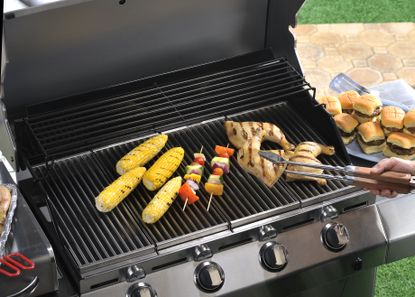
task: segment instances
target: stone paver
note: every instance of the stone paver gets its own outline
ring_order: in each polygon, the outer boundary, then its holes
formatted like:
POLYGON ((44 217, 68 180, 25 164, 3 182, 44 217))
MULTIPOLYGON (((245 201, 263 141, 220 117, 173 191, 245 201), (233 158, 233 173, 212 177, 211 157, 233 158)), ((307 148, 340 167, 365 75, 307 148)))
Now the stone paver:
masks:
POLYGON ((317 95, 326 95, 334 93, 328 87, 331 79, 340 72, 344 72, 360 83, 368 86, 396 79, 404 79, 415 88, 415 23, 386 23, 382 24, 334 24, 312 25, 299 25, 293 31, 296 37, 298 54, 307 81, 317 88, 317 95))

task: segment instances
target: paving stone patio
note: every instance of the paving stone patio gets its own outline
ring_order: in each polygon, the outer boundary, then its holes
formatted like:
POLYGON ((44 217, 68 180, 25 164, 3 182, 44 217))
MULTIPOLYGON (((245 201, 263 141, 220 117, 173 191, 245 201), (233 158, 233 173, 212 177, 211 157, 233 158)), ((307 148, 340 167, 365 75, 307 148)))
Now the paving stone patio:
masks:
POLYGON ((297 52, 307 81, 317 88, 317 96, 333 94, 328 87, 330 80, 340 72, 345 72, 358 82, 364 85, 369 86, 396 79, 403 79, 415 88, 415 23, 387 23, 383 24, 333 24, 311 25, 299 25, 293 30, 296 38, 297 52))

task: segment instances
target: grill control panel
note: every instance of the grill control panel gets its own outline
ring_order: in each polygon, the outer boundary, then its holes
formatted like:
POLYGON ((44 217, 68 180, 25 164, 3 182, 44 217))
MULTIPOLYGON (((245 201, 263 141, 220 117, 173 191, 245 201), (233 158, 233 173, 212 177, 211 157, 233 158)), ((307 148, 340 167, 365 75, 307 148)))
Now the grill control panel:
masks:
POLYGON ((223 270, 221 266, 215 262, 205 261, 197 266, 194 275, 194 280, 199 289, 205 292, 210 293, 218 291, 223 285, 225 280, 225 275, 223 270))

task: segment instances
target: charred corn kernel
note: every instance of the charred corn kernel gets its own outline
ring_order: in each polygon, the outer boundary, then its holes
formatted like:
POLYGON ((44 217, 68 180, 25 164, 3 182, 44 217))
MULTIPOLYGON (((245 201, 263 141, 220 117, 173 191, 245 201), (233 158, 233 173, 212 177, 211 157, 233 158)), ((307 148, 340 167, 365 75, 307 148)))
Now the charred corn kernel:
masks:
POLYGON ((117 173, 121 175, 136 167, 144 166, 148 162, 160 152, 160 151, 165 145, 168 139, 167 135, 162 134, 153 137, 147 140, 129 152, 125 155, 118 161, 116 165, 116 169, 117 173))
POLYGON ((196 174, 192 173, 193 174, 186 174, 184 177, 185 180, 189 179, 195 181, 196 183, 200 183, 201 179, 201 175, 196 174))
POLYGON ((142 215, 142 219, 145 223, 150 224, 157 222, 166 212, 172 204, 176 198, 180 189, 182 180, 181 177, 176 177, 167 182, 157 193, 143 211, 142 215))
POLYGON ((136 167, 121 176, 103 190, 96 198, 96 207, 99 211, 104 212, 108 212, 113 209, 135 189, 140 182, 143 176, 146 171, 146 167, 136 167))
POLYGON ((174 147, 162 155, 150 168, 144 175, 143 180, 143 184, 148 190, 153 191, 159 189, 172 175, 177 169, 182 161, 184 156, 184 152, 183 148, 179 147, 174 147))

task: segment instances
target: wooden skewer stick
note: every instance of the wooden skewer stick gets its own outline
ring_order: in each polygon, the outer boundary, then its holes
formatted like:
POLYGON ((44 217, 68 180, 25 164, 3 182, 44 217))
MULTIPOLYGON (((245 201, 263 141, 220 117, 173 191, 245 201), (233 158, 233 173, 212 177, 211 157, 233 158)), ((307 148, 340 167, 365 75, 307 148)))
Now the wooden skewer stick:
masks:
POLYGON ((202 145, 199 153, 201 154, 203 150, 203 145, 202 145))
POLYGON ((213 195, 211 192, 210 196, 207 208, 207 211, 208 213, 211 205, 211 203, 213 196, 213 195))
POLYGON ((186 198, 182 211, 185 211, 186 205, 187 207, 188 199, 188 198, 186 198))

